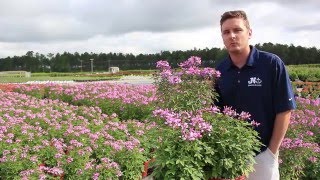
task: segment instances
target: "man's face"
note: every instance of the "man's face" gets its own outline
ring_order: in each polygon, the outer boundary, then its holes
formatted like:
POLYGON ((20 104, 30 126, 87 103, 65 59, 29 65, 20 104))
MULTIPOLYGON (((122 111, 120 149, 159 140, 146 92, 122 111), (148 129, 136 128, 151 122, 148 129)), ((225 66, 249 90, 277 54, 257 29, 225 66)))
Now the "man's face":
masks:
POLYGON ((242 51, 243 50, 249 46, 249 40, 251 37, 252 31, 245 26, 245 22, 243 19, 239 18, 230 18, 232 19, 228 19, 222 24, 221 29, 222 36, 224 44, 227 49, 229 53, 241 53, 242 51))

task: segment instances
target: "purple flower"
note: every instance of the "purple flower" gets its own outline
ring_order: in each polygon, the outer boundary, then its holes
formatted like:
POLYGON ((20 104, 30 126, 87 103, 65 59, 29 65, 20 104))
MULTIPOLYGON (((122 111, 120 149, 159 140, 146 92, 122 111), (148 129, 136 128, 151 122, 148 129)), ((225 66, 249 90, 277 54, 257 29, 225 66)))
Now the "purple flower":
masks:
POLYGON ((181 139, 189 141, 193 141, 202 137, 204 133, 208 133, 211 132, 212 128, 211 124, 205 121, 202 117, 202 112, 200 111, 195 114, 191 112, 186 112, 176 113, 167 109, 165 110, 159 109, 153 111, 153 115, 157 117, 163 118, 166 121, 163 123, 175 129, 180 129, 181 135, 181 139))
POLYGON ((190 75, 199 76, 201 72, 201 70, 197 67, 189 67, 185 69, 185 74, 190 75))
POLYGON ((223 113, 228 116, 231 117, 236 117, 238 115, 237 112, 230 107, 224 106, 223 113))
POLYGON ((73 162, 73 158, 72 157, 68 157, 66 160, 68 164, 69 163, 73 162))
POLYGON ((257 127, 261 124, 257 122, 253 120, 250 122, 252 126, 253 126, 257 127))
POLYGON ((215 70, 212 68, 203 68, 205 69, 201 70, 200 75, 204 78, 213 78, 215 74, 215 70))
MULTIPOLYGON (((29 170, 25 170, 20 172, 20 176, 25 177, 27 177, 31 175, 36 172, 32 169, 29 170)), ((27 178, 27 179, 28 179, 29 178, 27 178)))
POLYGON ((178 84, 182 82, 181 78, 178 76, 170 76, 168 79, 169 83, 172 84, 178 84))
POLYGON ((179 66, 182 68, 186 68, 184 69, 192 67, 197 67, 201 65, 201 58, 196 56, 191 56, 189 59, 179 64, 179 66))
POLYGON ((48 168, 48 173, 55 175, 62 175, 64 173, 63 169, 62 169, 59 167, 54 167, 49 169, 48 168))
POLYGON ((168 62, 169 61, 161 60, 156 63, 156 67, 161 70, 170 69, 172 68, 170 66, 168 62))
POLYGON ((57 155, 56 153, 54 157, 58 159, 61 158, 62 158, 63 155, 61 153, 57 153, 57 155))
POLYGON ((313 136, 315 134, 313 132, 309 131, 307 131, 306 134, 310 136, 313 136))
POLYGON ((92 179, 94 180, 98 180, 100 175, 100 174, 96 172, 96 173, 93 174, 92 179))
POLYGON ((316 157, 310 157, 309 160, 314 163, 318 160, 316 157))
POLYGON ((248 112, 246 112, 242 111, 239 115, 239 118, 242 120, 249 120, 251 116, 248 112))
POLYGON ((160 74, 162 78, 166 79, 170 77, 171 75, 172 77, 172 71, 170 69, 167 69, 163 70, 160 74))
POLYGON ((207 111, 213 114, 219 113, 220 111, 220 109, 216 106, 212 106, 209 108, 205 109, 205 111, 207 111))

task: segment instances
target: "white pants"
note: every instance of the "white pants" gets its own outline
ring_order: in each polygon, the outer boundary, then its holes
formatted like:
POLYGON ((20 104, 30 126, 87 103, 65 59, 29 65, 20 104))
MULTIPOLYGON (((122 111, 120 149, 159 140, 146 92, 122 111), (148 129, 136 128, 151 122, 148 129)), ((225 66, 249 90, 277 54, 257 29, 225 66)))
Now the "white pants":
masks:
POLYGON ((279 173, 279 169, 278 158, 279 152, 278 152, 275 154, 274 155, 268 147, 267 149, 256 156, 255 159, 256 163, 254 165, 254 172, 250 173, 248 177, 248 180, 279 180, 280 178, 279 173))

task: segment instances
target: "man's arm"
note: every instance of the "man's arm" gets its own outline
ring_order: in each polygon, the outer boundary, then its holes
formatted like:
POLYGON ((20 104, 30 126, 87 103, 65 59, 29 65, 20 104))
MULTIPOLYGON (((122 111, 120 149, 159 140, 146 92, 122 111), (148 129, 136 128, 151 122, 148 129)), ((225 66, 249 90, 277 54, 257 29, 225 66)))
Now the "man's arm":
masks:
POLYGON ((279 150, 280 146, 288 128, 290 121, 291 114, 291 110, 290 110, 283 112, 279 113, 276 115, 274 127, 271 139, 268 147, 275 155, 278 150, 279 150))

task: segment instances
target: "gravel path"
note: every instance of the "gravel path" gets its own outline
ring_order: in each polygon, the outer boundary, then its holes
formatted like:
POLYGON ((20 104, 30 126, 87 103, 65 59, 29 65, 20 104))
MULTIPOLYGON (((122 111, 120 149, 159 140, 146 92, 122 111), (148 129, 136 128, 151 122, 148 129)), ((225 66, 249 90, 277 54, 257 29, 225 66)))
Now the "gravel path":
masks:
POLYGON ((153 80, 152 76, 125 76, 118 80, 116 80, 108 81, 113 83, 130 84, 142 85, 145 84, 152 84, 154 82, 154 78, 153 80))
MULTIPOLYGON (((109 80, 105 82, 107 82, 123 84, 132 84, 137 85, 152 84, 154 81, 155 80, 151 77, 153 76, 135 76, 132 75, 128 76, 124 76, 122 77, 118 80, 109 80)), ((70 81, 30 81, 23 83, 9 83, 12 84, 46 84, 50 83, 59 84, 75 84, 80 82, 70 81)), ((100 81, 92 81, 95 82, 102 82, 100 81)))

